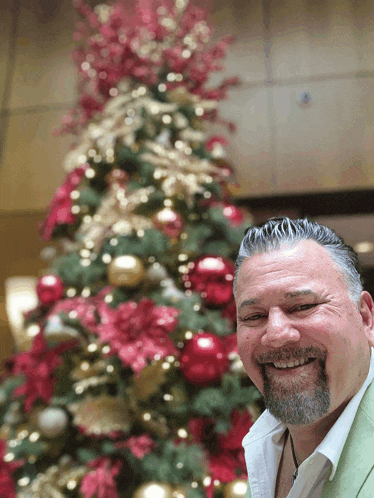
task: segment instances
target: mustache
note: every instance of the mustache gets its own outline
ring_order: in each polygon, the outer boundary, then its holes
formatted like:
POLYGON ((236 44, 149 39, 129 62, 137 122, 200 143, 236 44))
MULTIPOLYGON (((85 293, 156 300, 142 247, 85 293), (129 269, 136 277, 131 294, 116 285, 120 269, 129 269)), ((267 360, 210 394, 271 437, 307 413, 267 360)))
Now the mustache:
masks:
POLYGON ((307 360, 311 358, 316 358, 322 361, 326 361, 326 352, 315 346, 310 346, 296 349, 292 348, 283 348, 276 351, 270 351, 266 353, 260 354, 255 360, 260 364, 278 362, 282 363, 286 363, 298 360, 307 360))

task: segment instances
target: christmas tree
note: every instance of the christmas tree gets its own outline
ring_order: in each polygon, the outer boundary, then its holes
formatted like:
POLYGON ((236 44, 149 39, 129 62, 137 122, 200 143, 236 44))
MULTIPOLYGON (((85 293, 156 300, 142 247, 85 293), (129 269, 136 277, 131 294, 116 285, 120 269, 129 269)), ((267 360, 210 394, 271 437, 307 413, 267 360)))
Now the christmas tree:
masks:
POLYGON ((8 358, 0 389, 0 496, 26 498, 237 498, 245 496, 247 477, 241 441, 252 423, 251 408, 260 396, 247 377, 237 353, 233 291, 234 263, 240 242, 250 218, 229 199, 233 171, 223 156, 227 138, 207 134, 212 123, 224 124, 218 116, 217 105, 237 79, 226 79, 216 88, 207 87, 212 73, 221 70, 230 37, 213 44, 206 11, 183 0, 162 1, 144 6, 139 4, 132 14, 120 4, 100 5, 92 10, 80 0, 75 5, 80 16, 76 29, 77 47, 73 54, 80 75, 79 101, 63 121, 62 131, 76 134, 76 143, 65 159, 66 178, 55 194, 41 229, 43 239, 60 241, 59 250, 48 271, 39 278, 36 290, 40 304, 25 316, 25 335, 32 338, 31 347, 8 358))

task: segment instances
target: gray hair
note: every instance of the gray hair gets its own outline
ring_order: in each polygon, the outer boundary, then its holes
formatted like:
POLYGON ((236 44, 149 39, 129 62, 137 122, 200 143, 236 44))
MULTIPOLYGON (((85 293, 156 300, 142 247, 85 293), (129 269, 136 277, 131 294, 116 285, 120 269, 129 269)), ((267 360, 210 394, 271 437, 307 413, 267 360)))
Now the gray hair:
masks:
POLYGON ((336 265, 338 270, 342 275, 346 284, 349 295, 352 300, 357 306, 363 287, 357 255, 354 250, 341 239, 332 229, 307 219, 292 220, 286 217, 279 217, 277 218, 272 218, 262 225, 258 227, 250 227, 247 231, 244 238, 241 243, 238 256, 236 262, 236 268, 234 282, 234 296, 236 293, 236 287, 239 270, 242 263, 245 259, 257 253, 263 253, 278 249, 282 244, 291 245, 303 240, 313 240, 325 248, 336 265))

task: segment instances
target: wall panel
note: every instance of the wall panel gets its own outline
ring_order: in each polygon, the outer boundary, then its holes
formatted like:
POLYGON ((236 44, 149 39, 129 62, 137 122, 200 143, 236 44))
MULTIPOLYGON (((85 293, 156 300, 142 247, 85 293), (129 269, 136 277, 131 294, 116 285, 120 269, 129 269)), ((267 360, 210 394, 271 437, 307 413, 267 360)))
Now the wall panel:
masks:
POLYGON ((243 192, 249 192, 253 195, 260 195, 273 190, 273 170, 272 165, 275 159, 272 152, 271 137, 271 128, 269 120, 269 97, 271 100, 271 88, 256 88, 248 89, 243 88, 231 92, 228 102, 222 102, 220 106, 222 117, 232 121, 237 125, 237 133, 227 136, 230 142, 227 151, 227 159, 237 172, 237 181, 240 186, 239 195, 243 192))
POLYGON ((72 102, 76 96, 76 79, 74 67, 70 59, 70 53, 74 46, 72 37, 74 28, 74 11, 71 0, 50 0, 46 2, 38 0, 21 0, 21 5, 18 23, 17 44, 17 51, 10 103, 10 109, 22 107, 60 103, 72 102))
POLYGON ((62 161, 72 142, 72 137, 66 136, 57 138, 53 136, 53 130, 60 126, 61 119, 64 112, 51 109, 48 111, 23 114, 15 114, 10 117, 4 149, 2 169, 0 171, 0 211, 11 210, 44 209, 49 203, 55 189, 61 182, 65 174, 62 168, 62 161))
POLYGON ((1 6, 0 38, 0 102, 3 103, 4 94, 8 71, 9 69, 9 58, 11 46, 11 37, 13 26, 13 21, 12 10, 13 4, 12 0, 4 0, 1 6))
POLYGON ((276 181, 279 192, 305 192, 309 191, 357 188, 366 188, 374 184, 374 104, 372 97, 374 90, 374 79, 370 78, 343 80, 312 82, 302 87, 297 84, 273 89, 276 126, 275 136, 277 161, 276 181), (299 105, 298 97, 302 90, 309 90, 312 99, 309 106, 299 105))

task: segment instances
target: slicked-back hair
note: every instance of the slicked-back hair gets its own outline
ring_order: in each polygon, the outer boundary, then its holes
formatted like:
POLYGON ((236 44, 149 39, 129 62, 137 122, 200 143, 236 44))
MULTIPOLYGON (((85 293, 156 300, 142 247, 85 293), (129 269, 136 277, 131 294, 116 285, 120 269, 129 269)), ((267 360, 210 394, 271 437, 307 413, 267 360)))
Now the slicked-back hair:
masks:
POLYGON ((244 260, 253 255, 259 253, 265 253, 278 249, 283 245, 287 245, 291 246, 303 240, 313 240, 325 248, 336 265, 338 270, 342 275, 347 286, 348 292, 353 302, 358 305, 360 295, 363 289, 362 280, 357 255, 354 250, 341 239, 332 229, 307 219, 302 219, 292 220, 286 217, 272 218, 260 226, 256 227, 250 227, 246 232, 241 244, 236 262, 236 268, 234 282, 234 296, 236 293, 236 287, 239 270, 244 260))

